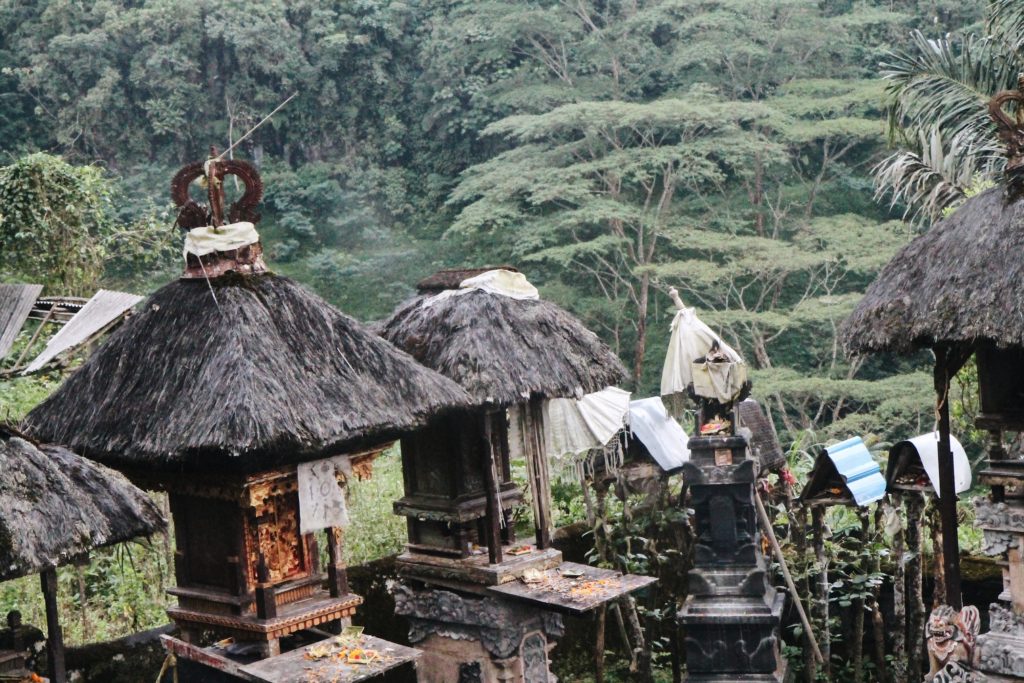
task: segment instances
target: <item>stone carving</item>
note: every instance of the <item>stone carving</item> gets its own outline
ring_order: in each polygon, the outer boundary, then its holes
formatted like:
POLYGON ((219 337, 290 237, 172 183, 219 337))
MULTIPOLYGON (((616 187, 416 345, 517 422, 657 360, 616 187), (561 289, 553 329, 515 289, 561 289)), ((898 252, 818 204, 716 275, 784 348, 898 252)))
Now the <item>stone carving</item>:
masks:
POLYGON ((1009 532, 995 530, 983 529, 983 544, 981 550, 983 554, 993 557, 999 557, 1003 555, 1011 549, 1019 545, 1019 540, 1020 535, 1009 532))
POLYGON ((925 683, 983 683, 988 679, 983 675, 966 668, 959 663, 953 662, 948 664, 934 675, 929 675, 925 683))
POLYGON ((1006 531, 1024 534, 1024 507, 1012 506, 1002 502, 996 503, 984 498, 977 498, 975 502, 976 522, 977 526, 987 529, 1006 531))
MULTIPOLYGON (((940 605, 931 614, 926 625, 926 635, 930 666, 929 680, 935 680, 936 675, 945 670, 950 671, 955 670, 954 664, 966 669, 971 666, 976 641, 980 627, 980 614, 975 606, 966 606, 958 612, 948 605, 940 605)), ((967 679, 952 678, 954 681, 967 679)))
POLYGON ((434 634, 461 640, 478 640, 492 657, 502 659, 517 655, 527 633, 536 631, 553 640, 562 636, 564 632, 562 617, 557 614, 491 598, 473 598, 442 590, 415 590, 402 583, 393 588, 396 614, 408 617, 410 624, 410 641, 415 644, 434 634))
POLYGON ((785 598, 768 584, 765 559, 759 545, 760 537, 756 522, 753 492, 754 460, 745 459, 744 442, 740 437, 697 437, 690 439, 691 460, 684 471, 691 488, 691 503, 694 509, 694 526, 697 537, 694 568, 689 573, 690 595, 677 618, 686 632, 685 643, 688 679, 695 681, 780 681, 785 679, 785 664, 779 657, 779 627, 785 598), (736 466, 717 465, 714 456, 725 447, 729 448, 736 466))
POLYGON ((522 643, 521 654, 523 665, 523 683, 549 683, 549 664, 547 656, 547 642, 541 633, 535 632, 526 636, 522 643))
POLYGON ((1016 614, 1011 610, 997 603, 990 604, 989 613, 990 626, 989 633, 995 633, 1000 632, 1009 634, 1019 638, 1024 638, 1024 616, 1016 614))

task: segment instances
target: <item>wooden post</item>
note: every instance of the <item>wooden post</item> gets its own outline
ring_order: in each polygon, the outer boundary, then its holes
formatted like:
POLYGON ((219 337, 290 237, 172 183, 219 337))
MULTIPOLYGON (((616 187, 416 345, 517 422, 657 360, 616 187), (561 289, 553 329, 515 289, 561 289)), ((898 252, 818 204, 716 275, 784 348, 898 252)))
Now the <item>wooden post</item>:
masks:
POLYGON ((935 348, 935 370, 934 379, 938 397, 939 436, 938 453, 940 496, 940 510, 942 525, 943 564, 945 579, 945 602, 956 610, 960 610, 962 606, 959 548, 957 530, 957 513, 956 509, 957 497, 955 489, 954 464, 950 442, 949 390, 951 369, 949 362, 949 349, 943 345, 935 348))
POLYGON ((343 596, 349 593, 346 567, 343 557, 343 533, 340 527, 328 527, 327 532, 327 539, 329 560, 328 569, 328 579, 330 596, 335 598, 343 596))
POLYGON ((483 471, 487 514, 485 522, 489 559, 490 564, 497 564, 503 561, 502 539, 500 526, 502 514, 498 488, 498 477, 496 469, 495 446, 495 437, 492 422, 500 413, 488 412, 483 415, 483 438, 486 443, 482 451, 481 467, 483 471))
POLYGON ((821 636, 820 643, 823 662, 822 669, 827 679, 830 677, 831 665, 831 646, 829 597, 830 597, 828 570, 828 558, 826 554, 824 542, 825 530, 824 517, 826 509, 822 506, 813 506, 811 510, 812 522, 812 541, 818 573, 816 602, 818 607, 818 616, 821 627, 821 636))
POLYGON ((41 586, 44 597, 45 609, 47 624, 47 656, 49 677, 52 683, 67 683, 63 635, 59 621, 57 605, 57 578, 56 569, 50 568, 40 573, 41 586))
POLYGON ((264 554, 260 551, 257 568, 257 576, 258 582, 255 592, 257 617, 260 619, 271 619, 276 618, 277 614, 276 596, 273 588, 270 584, 270 573, 265 558, 264 554))
POLYGON ((894 626, 892 630, 892 673, 889 679, 895 683, 908 679, 906 666, 907 650, 907 633, 908 613, 906 608, 907 600, 907 579, 905 555, 906 522, 904 516, 903 495, 895 492, 890 494, 891 514, 896 514, 900 525, 893 537, 893 556, 895 560, 894 587, 894 626))
POLYGON ((596 631, 594 656, 595 660, 595 683, 604 683, 604 672, 605 664, 604 659, 605 637, 607 610, 606 606, 603 606, 598 609, 596 631))
POLYGON ((545 549, 551 546, 551 492, 548 474, 548 464, 546 460, 542 405, 540 401, 534 400, 522 406, 521 413, 524 417, 524 428, 525 454, 534 504, 536 537, 537 549, 545 549))
POLYGON ((907 655, 907 681, 921 681, 923 675, 922 668, 924 641, 924 620, 925 608, 923 603, 921 530, 924 503, 920 493, 914 492, 906 498, 906 544, 908 561, 906 567, 908 581, 907 592, 908 624, 907 655))

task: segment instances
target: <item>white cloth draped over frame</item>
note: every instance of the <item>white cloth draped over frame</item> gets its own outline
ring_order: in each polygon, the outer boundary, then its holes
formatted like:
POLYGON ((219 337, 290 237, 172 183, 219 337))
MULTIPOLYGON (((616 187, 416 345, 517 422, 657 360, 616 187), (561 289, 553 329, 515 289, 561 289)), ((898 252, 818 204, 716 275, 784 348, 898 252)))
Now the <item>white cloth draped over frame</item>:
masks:
POLYGON ((695 308, 679 308, 671 325, 671 334, 662 373, 660 395, 665 396, 686 392, 687 386, 694 383, 697 394, 725 402, 733 399, 746 380, 746 368, 742 357, 696 316, 695 308), (716 341, 727 362, 721 363, 695 362, 707 356, 716 341))

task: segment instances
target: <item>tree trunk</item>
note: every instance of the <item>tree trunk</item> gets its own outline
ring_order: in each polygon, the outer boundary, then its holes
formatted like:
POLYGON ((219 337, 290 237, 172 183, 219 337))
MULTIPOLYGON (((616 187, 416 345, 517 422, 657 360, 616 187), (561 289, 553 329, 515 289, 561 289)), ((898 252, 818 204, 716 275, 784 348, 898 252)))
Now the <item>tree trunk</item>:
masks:
POLYGON ((905 548, 906 528, 902 495, 893 493, 892 497, 894 514, 899 518, 900 525, 893 538, 893 557, 895 565, 894 582, 894 626, 892 632, 892 660, 890 680, 896 683, 907 680, 907 611, 906 607, 907 599, 907 575, 905 562, 906 546, 905 548))
MULTIPOLYGON (((853 603, 854 614, 853 629, 853 638, 851 644, 851 657, 853 665, 855 683, 864 683, 864 661, 863 652, 865 624, 866 601, 864 597, 857 597, 853 603)), ((860 547, 864 547, 868 540, 869 518, 866 510, 859 507, 857 511, 861 526, 859 534, 860 547)), ((862 567, 862 570, 868 570, 868 567, 862 567)))
POLYGON ((922 585, 921 526, 923 519, 923 501, 920 494, 914 493, 907 498, 906 504, 907 518, 906 529, 907 561, 906 570, 908 578, 908 606, 909 620, 907 650, 907 681, 920 681, 923 675, 922 668, 924 641, 924 626, 925 610, 922 585))
MULTIPOLYGON (((886 633, 884 619, 881 609, 879 597, 881 590, 881 584, 872 589, 870 601, 873 642, 874 646, 873 655, 876 672, 876 680, 880 683, 885 683, 888 678, 888 668, 886 662, 886 633)), ((875 507, 873 539, 879 541, 882 537, 882 509, 880 505, 875 507)), ((874 552, 871 570, 876 575, 881 575, 881 555, 874 552)))
POLYGON ((824 542, 825 528, 824 520, 825 508, 821 506, 816 506, 811 509, 812 517, 812 535, 818 574, 816 602, 821 631, 819 640, 824 661, 823 669, 827 680, 831 678, 831 640, 830 625, 828 563, 824 542))
POLYGON ((934 580, 932 596, 932 609, 946 602, 946 587, 944 567, 944 553, 940 503, 937 497, 933 497, 929 502, 927 515, 928 523, 931 532, 933 559, 933 576, 934 580))
POLYGON ((634 351, 633 384, 635 390, 641 386, 646 346, 647 319, 649 298, 650 276, 645 272, 640 277, 640 283, 637 307, 637 336, 634 351))

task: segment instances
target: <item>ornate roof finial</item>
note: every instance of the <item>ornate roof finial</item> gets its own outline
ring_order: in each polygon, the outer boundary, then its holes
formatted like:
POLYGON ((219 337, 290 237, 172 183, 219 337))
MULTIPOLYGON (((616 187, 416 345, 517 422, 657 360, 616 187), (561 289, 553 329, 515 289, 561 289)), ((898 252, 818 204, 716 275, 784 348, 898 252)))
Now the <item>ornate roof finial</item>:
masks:
POLYGON ((243 221, 258 223, 261 217, 254 209, 263 197, 263 185, 258 172, 253 166, 244 161, 219 158, 216 147, 210 146, 210 159, 203 162, 195 162, 184 167, 176 174, 171 184, 171 196, 180 213, 175 224, 185 230, 208 226, 218 228, 225 224, 223 182, 226 175, 235 175, 245 184, 245 193, 229 207, 227 221, 232 223, 243 221), (208 207, 195 202, 189 195, 190 183, 201 177, 205 178, 209 202, 208 207))
POLYGON ((178 171, 171 183, 171 197, 179 210, 176 225, 188 232, 185 241, 186 268, 183 278, 214 278, 229 272, 244 274, 257 274, 267 271, 262 258, 262 247, 254 225, 261 217, 254 209, 263 196, 263 186, 258 171, 247 162, 223 158, 212 145, 207 161, 191 163, 178 171), (233 174, 245 184, 245 191, 239 199, 231 204, 225 220, 224 178, 233 174), (209 205, 202 205, 191 198, 189 192, 192 182, 201 178, 206 187, 209 205))

